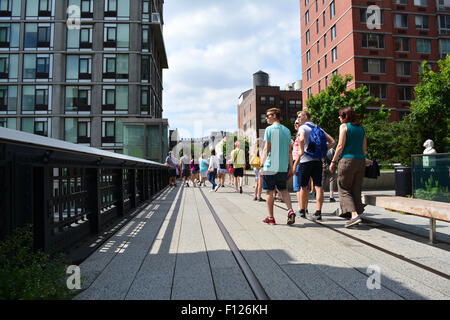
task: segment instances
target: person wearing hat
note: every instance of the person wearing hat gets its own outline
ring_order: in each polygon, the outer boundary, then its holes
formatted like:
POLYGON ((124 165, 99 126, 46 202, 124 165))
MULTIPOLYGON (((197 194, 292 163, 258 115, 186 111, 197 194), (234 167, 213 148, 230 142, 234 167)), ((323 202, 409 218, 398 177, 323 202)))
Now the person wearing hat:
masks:
POLYGON ((176 179, 177 175, 176 170, 176 161, 173 157, 173 152, 171 151, 170 150, 166 159, 165 164, 165 165, 169 167, 168 173, 169 175, 169 180, 170 186, 176 187, 176 179))
POLYGON ((245 151, 240 148, 240 142, 236 140, 235 144, 235 148, 231 153, 231 157, 233 164, 233 174, 235 178, 235 192, 240 192, 242 195, 243 189, 242 191, 242 186, 245 164, 245 151))

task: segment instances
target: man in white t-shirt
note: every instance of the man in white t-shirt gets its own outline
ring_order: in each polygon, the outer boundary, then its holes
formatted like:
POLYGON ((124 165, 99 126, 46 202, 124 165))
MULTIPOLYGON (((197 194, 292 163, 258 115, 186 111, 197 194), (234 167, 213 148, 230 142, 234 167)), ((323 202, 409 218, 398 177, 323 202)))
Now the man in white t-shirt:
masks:
POLYGON ((182 166, 181 171, 182 169, 182 174, 183 182, 187 188, 188 187, 189 187, 188 181, 191 174, 190 167, 190 158, 188 154, 183 154, 183 155, 180 160, 180 165, 182 166))
MULTIPOLYGON (((324 198, 322 184, 322 159, 312 157, 304 152, 308 149, 310 138, 310 134, 312 130, 311 126, 317 126, 310 121, 311 116, 308 111, 302 111, 298 113, 298 120, 301 125, 298 130, 299 133, 298 137, 300 146, 298 155, 294 162, 293 170, 298 179, 294 179, 299 183, 294 183, 294 191, 301 191, 297 194, 300 207, 300 217, 306 217, 307 208, 309 196, 307 189, 307 186, 311 178, 312 178, 316 192, 316 199, 317 207, 316 211, 312 217, 315 220, 322 220, 321 213, 324 198)), ((336 144, 334 139, 325 132, 327 141, 327 145, 332 146, 336 144)))

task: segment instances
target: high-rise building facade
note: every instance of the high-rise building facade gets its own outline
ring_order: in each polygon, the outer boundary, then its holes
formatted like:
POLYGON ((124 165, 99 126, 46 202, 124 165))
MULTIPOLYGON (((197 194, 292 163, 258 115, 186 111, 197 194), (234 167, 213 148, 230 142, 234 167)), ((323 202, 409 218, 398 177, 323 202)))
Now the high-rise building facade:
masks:
POLYGON ((239 132, 249 138, 252 143, 257 138, 264 138, 261 134, 260 130, 265 130, 269 125, 266 120, 266 111, 271 108, 279 108, 282 112, 282 120, 287 120, 294 123, 297 116, 297 112, 302 110, 302 94, 300 80, 292 85, 287 85, 285 90, 281 90, 279 86, 271 86, 269 83, 269 75, 263 71, 259 71, 253 75, 253 88, 242 93, 239 98, 238 109, 238 126, 239 132))
POLYGON ((162 119, 162 70, 168 66, 162 33, 163 23, 163 0, 0 0, 0 126, 122 153, 124 149, 124 124, 137 125, 150 122, 155 126, 167 126, 167 120, 162 119))
POLYGON ((391 120, 398 120, 408 112, 411 100, 413 100, 414 86, 418 83, 422 60, 427 60, 435 71, 436 62, 450 53, 450 0, 300 0, 303 103, 311 94, 315 95, 329 85, 333 74, 351 74, 355 76, 349 88, 355 88, 363 84, 367 86, 372 96, 379 98, 380 102, 393 110, 391 120))

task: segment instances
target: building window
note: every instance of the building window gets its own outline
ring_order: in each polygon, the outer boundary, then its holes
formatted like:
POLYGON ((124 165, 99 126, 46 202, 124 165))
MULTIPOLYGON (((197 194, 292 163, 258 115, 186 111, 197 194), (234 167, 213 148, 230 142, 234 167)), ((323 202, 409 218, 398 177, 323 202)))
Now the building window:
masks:
POLYGON ((325 86, 328 87, 328 76, 326 76, 325 79, 325 86))
POLYGON ((317 44, 317 54, 321 53, 320 52, 320 43, 318 39, 317 44))
POLYGON ((50 136, 51 120, 52 119, 42 118, 22 118, 22 131, 34 134, 43 136, 48 137, 50 136))
POLYGON ((22 87, 22 114, 32 114, 36 112, 41 112, 47 113, 51 112, 51 87, 47 86, 36 86, 26 85, 22 87))
POLYGON ((394 14, 394 27, 397 28, 408 28, 408 15, 406 14, 394 14))
POLYGON ((311 71, 310 67, 307 71, 307 81, 310 81, 311 79, 311 71))
POLYGON ((306 32, 306 44, 309 44, 310 40, 310 33, 308 29, 306 32))
POLYGON ((385 84, 375 84, 371 83, 373 84, 365 84, 365 85, 368 89, 370 96, 374 97, 372 98, 387 99, 387 85, 385 84))
POLYGON ((380 34, 379 34, 366 33, 362 34, 362 47, 364 48, 379 49, 383 49, 385 48, 384 43, 384 35, 380 34))
POLYGON ((9 118, 0 118, 0 127, 2 127, 15 130, 17 129, 16 120, 16 118, 11 118, 7 117, 9 118))
POLYGON ((398 100, 403 101, 411 101, 413 97, 412 87, 398 87, 398 100))
MULTIPOLYGON (((360 11, 360 22, 361 24, 365 24, 367 23, 367 19, 369 16, 367 10, 367 8, 361 8, 360 11)), ((383 25, 384 21, 384 14, 382 9, 380 13, 381 15, 380 20, 380 24, 383 25)))
POLYGON ((397 62, 396 65, 396 70, 397 76, 401 77, 406 76, 411 76, 411 62, 397 62))
POLYGON ((91 49, 92 47, 93 27, 84 25, 79 29, 68 29, 67 34, 67 48, 70 49, 91 49))
POLYGON ((318 84, 318 91, 320 94, 321 88, 321 82, 319 79, 318 84))
POLYGON ((26 3, 26 17, 48 17, 52 16, 52 9, 53 1, 51 0, 27 0, 26 3))
POLYGON ((73 143, 86 144, 90 144, 90 138, 91 134, 90 121, 89 119, 77 118, 65 118, 64 125, 65 133, 64 137, 65 141, 73 143))
POLYGON ((326 24, 326 8, 323 12, 322 17, 323 23, 324 28, 326 24))
POLYGON ((25 26, 25 37, 24 48, 52 48, 53 46, 52 41, 53 25, 48 24, 44 24, 26 23, 25 26))
POLYGON ((312 95, 312 91, 311 87, 307 89, 307 98, 310 98, 312 95))
POLYGON ((332 1, 330 4, 330 20, 334 18, 333 17, 335 16, 335 1, 332 1))
POLYGON ((90 112, 91 108, 91 87, 71 86, 67 86, 65 94, 66 94, 65 99, 65 112, 90 112))
POLYGON ((306 54, 306 59, 308 64, 310 61, 310 50, 308 50, 306 54))
POLYGON ((328 64, 327 59, 327 55, 324 56, 324 60, 325 70, 327 68, 328 64))
POLYGON ((416 40, 417 48, 417 52, 419 53, 423 53, 427 54, 431 53, 431 40, 425 39, 418 39, 416 40))
POLYGON ((104 31, 104 48, 129 48, 129 24, 105 24, 104 31))
POLYGON ((0 79, 7 79, 11 81, 17 81, 18 79, 18 62, 19 56, 16 54, 0 54, 0 79))
POLYGON ((382 73, 386 73, 386 65, 385 60, 381 59, 363 59, 363 69, 364 73, 377 73, 375 74, 382 73))
POLYGON ((266 114, 264 113, 260 115, 260 120, 261 124, 266 124, 267 122, 266 118, 266 114))
POLYGON ((439 40, 440 52, 440 57, 441 59, 445 59, 446 55, 449 54, 450 54, 450 39, 441 39, 439 40))
POLYGON ((151 57, 147 55, 143 56, 142 55, 141 64, 141 71, 142 69, 141 76, 141 80, 145 82, 149 82, 150 81, 151 67, 151 57))
POLYGON ((92 57, 89 55, 84 56, 82 55, 67 55, 66 62, 66 81, 72 82, 70 81, 90 80, 92 77, 92 57))
POLYGON ((143 0, 145 1, 142 1, 142 19, 145 21, 149 21, 150 19, 150 15, 152 11, 151 6, 152 1, 147 0, 143 0))
POLYGON ((10 48, 18 49, 19 47, 20 29, 20 24, 18 23, 0 23, 0 48, 10 48))
POLYGON ((305 14, 305 25, 308 25, 309 23, 309 10, 307 10, 305 14))
POLYGON ((267 98, 265 96, 261 96, 260 99, 260 104, 262 105, 266 105, 267 101, 267 98))
POLYGON ((103 86, 102 95, 102 107, 103 113, 113 113, 128 114, 128 103, 129 97, 128 90, 128 86, 103 86))
POLYGON ((6 86, 2 85, 1 87, 0 85, 0 113, 4 114, 6 113, 10 113, 15 114, 17 111, 17 100, 18 90, 17 92, 18 87, 16 86, 6 86))
POLYGON ((416 29, 429 29, 429 17, 427 16, 420 15, 416 15, 415 17, 415 21, 416 29))
POLYGON ((149 115, 153 116, 150 102, 151 100, 151 91, 150 87, 146 86, 145 87, 141 87, 141 114, 149 115))
POLYGON ((114 79, 121 80, 128 79, 128 73, 129 67, 128 54, 121 54, 113 55, 105 54, 103 64, 103 79, 114 79))
POLYGON ((319 32, 319 19, 317 19, 316 22, 316 34, 320 33, 319 32))
POLYGON ((52 55, 48 55, 24 54, 23 73, 23 79, 51 79, 52 77, 50 72, 52 64, 52 55))
POLYGON ((440 15, 438 16, 439 30, 439 34, 450 34, 450 15, 446 16, 447 15, 440 15))
POLYGON ((331 41, 333 41, 336 37, 336 25, 334 25, 331 29, 331 41))
POLYGON ((275 106, 275 97, 274 96, 270 96, 269 99, 269 105, 274 106, 275 106))
POLYGON ((428 0, 414 0, 414 5, 417 6, 428 6, 428 0))
POLYGON ((406 5, 408 4, 408 0, 393 0, 393 2, 392 0, 393 4, 406 5))
POLYGON ((332 49, 332 62, 334 63, 337 59, 338 58, 337 55, 337 47, 336 47, 332 49))
POLYGON ((324 45, 324 49, 326 47, 327 43, 327 33, 325 33, 323 39, 324 45))
POLYGON ((20 17, 21 5, 21 0, 3 0, 1 1, 0 2, 0 16, 3 17, 20 17))
POLYGON ((319 74, 321 70, 320 65, 320 61, 319 59, 317 63, 318 67, 318 74, 319 74))
POLYGON ((398 38, 394 38, 394 49, 395 51, 408 52, 410 51, 409 38, 405 38, 397 37, 398 38))
POLYGON ((143 26, 142 29, 142 49, 145 50, 149 50, 150 48, 150 31, 148 26, 143 26))

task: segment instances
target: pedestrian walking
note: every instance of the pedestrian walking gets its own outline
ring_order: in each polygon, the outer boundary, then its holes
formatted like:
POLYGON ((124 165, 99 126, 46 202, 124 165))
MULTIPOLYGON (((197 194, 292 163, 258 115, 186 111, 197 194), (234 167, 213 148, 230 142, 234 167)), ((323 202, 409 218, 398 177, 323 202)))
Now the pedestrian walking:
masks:
POLYGON ((196 187, 196 186, 199 181, 199 165, 195 163, 195 159, 194 155, 191 155, 190 167, 191 173, 191 181, 194 187, 196 187))
POLYGON ((243 193, 242 185, 243 181, 244 172, 245 164, 245 150, 242 150, 241 145, 239 141, 235 141, 235 149, 232 151, 230 156, 233 162, 233 173, 235 180, 235 191, 238 192, 243 193))
POLYGON ((200 182, 200 187, 203 183, 203 186, 206 186, 206 182, 208 171, 208 161, 205 157, 205 154, 202 153, 200 156, 199 161, 200 177, 201 181, 200 182))
POLYGON ((225 187, 225 179, 227 172, 226 166, 227 162, 225 155, 225 154, 222 153, 219 159, 218 181, 218 183, 221 187, 225 187))
POLYGON ((251 159, 250 160, 250 164, 254 170, 255 176, 254 202, 255 201, 263 201, 262 196, 261 198, 262 188, 262 168, 261 159, 260 154, 261 156, 260 148, 259 139, 258 139, 254 147, 253 155, 251 159))
POLYGON ((336 184, 337 180, 337 175, 335 171, 330 171, 329 167, 333 158, 335 151, 334 147, 330 147, 329 151, 328 149, 327 155, 322 161, 322 186, 324 187, 329 180, 329 202, 331 203, 336 202, 335 198, 334 197, 334 185, 336 184))
POLYGON ((316 212, 310 217, 314 220, 322 220, 323 193, 322 182, 322 160, 326 155, 328 145, 332 146, 336 141, 322 129, 311 121, 311 115, 307 110, 298 112, 299 128, 299 140, 300 148, 294 163, 295 172, 297 184, 293 186, 295 191, 301 190, 299 199, 300 205, 300 216, 305 218, 309 197, 307 187, 311 177, 313 182, 316 193, 316 212))
POLYGON ((180 160, 181 169, 183 182, 186 187, 189 187, 189 181, 191 173, 190 164, 190 158, 187 154, 183 154, 183 151, 181 151, 183 155, 182 156, 180 160))
POLYGON ((361 192, 362 184, 365 172, 365 156, 367 148, 367 141, 364 129, 359 122, 355 113, 352 107, 344 107, 339 112, 339 117, 341 124, 339 130, 339 140, 337 148, 330 165, 330 171, 334 171, 339 160, 337 177, 339 198, 342 216, 351 214, 351 218, 345 225, 346 228, 359 224, 363 220, 359 217, 364 211, 364 206, 361 200, 361 192))
POLYGON ((171 151, 169 151, 168 156, 167 156, 165 161, 165 165, 169 167, 168 172, 169 176, 169 180, 170 186, 175 187, 176 187, 177 170, 176 168, 177 166, 175 158, 173 158, 173 152, 171 151))
POLYGON ((214 149, 212 150, 211 151, 211 156, 209 160, 208 177, 209 182, 212 184, 212 190, 210 190, 210 192, 214 192, 218 190, 219 186, 215 182, 215 181, 219 167, 220 167, 219 160, 214 149))
POLYGON ((228 160, 227 163, 228 167, 228 171, 229 183, 230 185, 234 185, 234 181, 233 168, 232 160, 228 160))
POLYGON ((263 189, 266 190, 266 199, 268 211, 268 217, 262 221, 271 225, 276 224, 273 212, 275 188, 278 189, 288 209, 288 223, 289 225, 293 215, 295 220, 295 214, 291 202, 290 195, 287 189, 287 183, 291 170, 292 163, 291 158, 291 134, 290 130, 280 123, 281 117, 281 110, 277 108, 271 108, 266 111, 266 117, 267 121, 270 126, 266 128, 264 138, 265 144, 263 154, 263 189))

